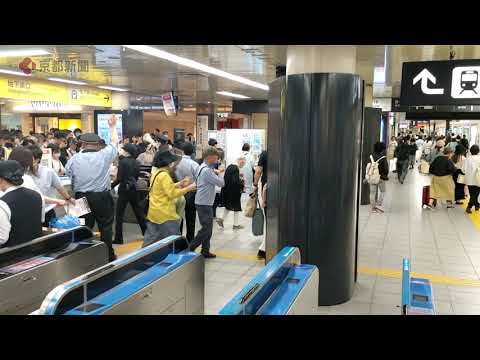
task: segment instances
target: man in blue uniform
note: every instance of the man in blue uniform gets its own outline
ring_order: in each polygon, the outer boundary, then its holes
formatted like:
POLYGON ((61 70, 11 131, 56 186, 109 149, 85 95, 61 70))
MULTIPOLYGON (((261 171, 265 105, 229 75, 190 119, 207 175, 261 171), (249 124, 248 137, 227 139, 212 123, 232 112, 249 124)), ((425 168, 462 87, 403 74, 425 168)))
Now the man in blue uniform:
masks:
POLYGON ((109 252, 109 261, 115 260, 116 258, 112 245, 114 213, 114 202, 111 193, 110 167, 117 155, 118 136, 116 128, 116 118, 112 117, 108 122, 110 129, 110 135, 111 143, 104 147, 100 145, 102 139, 97 135, 92 133, 82 134, 80 138, 83 150, 71 158, 67 163, 65 167, 66 175, 72 179, 72 185, 76 199, 84 197, 87 199, 91 212, 85 216, 85 223, 89 228, 93 228, 96 220, 101 236, 101 240, 107 245, 109 252))

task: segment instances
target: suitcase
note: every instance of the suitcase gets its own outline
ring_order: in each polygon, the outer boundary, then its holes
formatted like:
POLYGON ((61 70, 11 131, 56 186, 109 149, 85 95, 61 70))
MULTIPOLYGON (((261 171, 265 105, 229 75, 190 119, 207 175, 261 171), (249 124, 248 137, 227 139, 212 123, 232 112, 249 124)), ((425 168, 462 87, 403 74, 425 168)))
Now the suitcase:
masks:
MULTIPOLYGON (((429 204, 430 196, 430 186, 425 186, 423 187, 422 196, 422 207, 424 207, 429 204)), ((433 205, 433 207, 435 207, 438 201, 434 200, 433 205)))

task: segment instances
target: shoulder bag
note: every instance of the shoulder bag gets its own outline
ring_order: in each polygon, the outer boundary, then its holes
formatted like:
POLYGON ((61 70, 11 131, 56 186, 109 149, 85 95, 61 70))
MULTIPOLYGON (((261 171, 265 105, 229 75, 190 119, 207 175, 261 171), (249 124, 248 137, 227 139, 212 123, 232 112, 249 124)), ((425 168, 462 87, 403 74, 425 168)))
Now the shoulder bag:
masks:
POLYGON ((256 197, 256 208, 255 208, 252 220, 252 231, 253 235, 258 236, 259 236, 263 235, 264 231, 264 215, 263 211, 260 207, 258 197, 256 197))
POLYGON ((147 216, 148 213, 149 205, 149 200, 150 194, 152 190, 157 176, 164 171, 159 171, 154 177, 151 184, 150 188, 146 197, 142 200, 140 205, 143 210, 144 208, 144 212, 147 216))

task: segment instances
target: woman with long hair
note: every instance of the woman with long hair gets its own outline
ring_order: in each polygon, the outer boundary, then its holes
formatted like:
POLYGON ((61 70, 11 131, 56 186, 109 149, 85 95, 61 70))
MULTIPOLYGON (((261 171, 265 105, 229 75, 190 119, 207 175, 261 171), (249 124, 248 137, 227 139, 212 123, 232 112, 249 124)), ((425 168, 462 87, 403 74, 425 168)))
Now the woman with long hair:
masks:
POLYGON ((238 165, 232 164, 227 167, 224 177, 225 185, 221 191, 221 198, 225 208, 223 215, 223 217, 217 219, 218 225, 223 228, 224 226, 224 221, 230 211, 234 211, 234 222, 233 229, 235 230, 244 228, 239 223, 239 215, 242 210, 241 207, 241 196, 244 189, 244 184, 241 180, 238 165))
POLYGON ((459 205, 463 204, 463 200, 465 199, 465 183, 458 183, 458 179, 460 175, 465 175, 462 169, 464 166, 464 161, 465 163, 467 149, 460 144, 457 144, 454 153, 452 157, 452 162, 454 163, 456 170, 452 177, 454 181, 455 185, 455 203, 459 205))

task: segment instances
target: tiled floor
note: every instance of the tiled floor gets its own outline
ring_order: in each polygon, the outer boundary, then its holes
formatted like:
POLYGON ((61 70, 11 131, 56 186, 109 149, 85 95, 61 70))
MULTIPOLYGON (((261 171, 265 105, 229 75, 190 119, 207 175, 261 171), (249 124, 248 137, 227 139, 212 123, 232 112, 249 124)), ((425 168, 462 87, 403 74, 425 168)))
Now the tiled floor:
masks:
MULTIPOLYGON (((438 276, 433 283, 435 305, 439 314, 480 314, 480 281, 472 286, 456 285, 456 280, 480 280, 480 234, 461 207, 447 210, 441 207, 432 212, 421 209, 421 198, 422 186, 430 181, 428 176, 420 175, 417 170, 411 170, 402 186, 397 182, 395 174, 391 174, 384 205, 386 209, 385 214, 369 213, 369 206, 362 206, 360 213, 359 267, 360 271, 353 298, 349 302, 338 305, 318 308, 317 314, 400 314, 401 278, 397 275, 376 274, 375 269, 400 270, 403 257, 410 257, 413 271, 438 276)), ((263 261, 256 260, 255 256, 262 239, 251 234, 250 219, 241 216, 241 223, 246 228, 236 231, 232 230, 233 214, 225 221, 225 229, 220 229, 215 223, 212 241, 212 251, 218 254, 218 258, 206 261, 206 275, 205 314, 216 314, 231 297, 237 292, 264 266, 263 261)), ((138 228, 128 224, 127 237, 138 238, 138 228)), ((218 215, 223 214, 223 209, 218 209, 218 215)))

